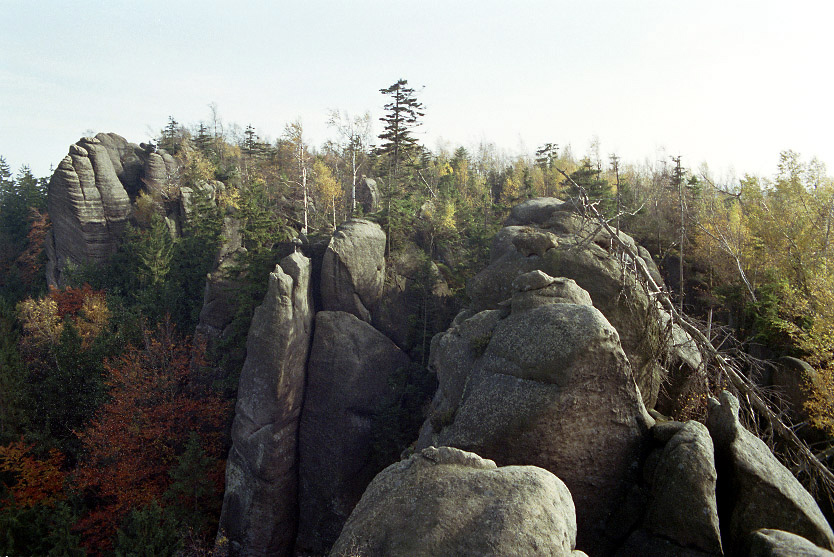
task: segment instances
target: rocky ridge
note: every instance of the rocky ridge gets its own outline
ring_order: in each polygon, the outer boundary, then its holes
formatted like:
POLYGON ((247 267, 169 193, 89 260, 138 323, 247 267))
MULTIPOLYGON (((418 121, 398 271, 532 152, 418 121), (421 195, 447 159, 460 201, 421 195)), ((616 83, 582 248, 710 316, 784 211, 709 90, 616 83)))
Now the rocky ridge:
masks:
MULTIPOLYGON (((334 235, 322 264, 322 277, 333 277, 330 299, 375 301, 317 313, 305 369, 306 383, 297 436, 272 436, 263 447, 283 445, 288 453, 297 445, 297 490, 271 494, 271 512, 254 516, 233 502, 255 496, 255 484, 250 482, 251 495, 241 495, 244 472, 229 473, 221 536, 230 555, 672 555, 777 554, 792 547, 814 548, 821 555, 834 547, 834 535, 813 499, 762 443, 738 423, 737 404, 728 392, 712 403, 707 427, 697 422, 656 422, 647 412, 657 404, 670 404, 699 382, 700 356, 692 340, 651 302, 636 279, 614 286, 614 279, 628 276, 630 262, 607 248, 608 239, 568 203, 540 198, 517 207, 494 243, 492 263, 468 285, 474 304, 459 314, 447 331, 433 338, 429 363, 439 385, 410 456, 373 476, 374 418, 381 402, 397 398, 390 378, 410 362, 407 354, 373 325, 386 291, 364 294, 381 269, 373 247, 385 238, 368 220, 344 224, 334 235), (281 547, 253 543, 254 536, 239 535, 246 530, 281 532, 281 547), (643 343, 631 327, 657 335, 643 343), (775 497, 781 512, 769 512, 775 497)), ((277 367, 263 366, 257 394, 239 393, 263 405, 268 398, 288 396, 277 367)), ((272 344, 269 335, 250 335, 250 342, 272 344)))

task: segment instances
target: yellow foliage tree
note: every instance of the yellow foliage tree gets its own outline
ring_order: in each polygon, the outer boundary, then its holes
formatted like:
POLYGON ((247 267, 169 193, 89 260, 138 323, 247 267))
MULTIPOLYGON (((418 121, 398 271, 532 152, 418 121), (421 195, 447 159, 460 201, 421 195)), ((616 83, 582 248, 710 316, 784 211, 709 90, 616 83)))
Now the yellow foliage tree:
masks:
POLYGON ((329 208, 332 210, 332 225, 335 230, 336 224, 336 210, 341 201, 342 189, 329 167, 322 160, 316 160, 313 165, 314 183, 314 194, 316 198, 324 207, 325 214, 329 208))

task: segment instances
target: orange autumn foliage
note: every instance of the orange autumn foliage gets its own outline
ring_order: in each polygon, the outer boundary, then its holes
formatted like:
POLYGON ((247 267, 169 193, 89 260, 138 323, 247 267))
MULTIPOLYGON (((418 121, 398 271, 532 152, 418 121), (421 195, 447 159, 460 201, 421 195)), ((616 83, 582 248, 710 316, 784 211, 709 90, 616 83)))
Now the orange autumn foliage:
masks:
POLYGON ((104 291, 94 289, 87 283, 80 288, 67 287, 62 289, 51 288, 47 297, 39 299, 28 298, 18 304, 17 310, 25 335, 20 339, 24 353, 33 357, 31 353, 41 352, 58 343, 64 327, 64 319, 68 317, 82 339, 82 347, 87 348, 103 330, 110 318, 110 312, 107 306, 106 295, 104 291))
POLYGON ((171 483, 169 472, 188 441, 189 431, 198 433, 205 451, 215 458, 220 458, 222 426, 227 413, 228 403, 215 394, 201 393, 192 383, 190 376, 192 349, 189 342, 177 340, 172 325, 164 323, 152 334, 147 331, 144 348, 128 348, 120 358, 105 363, 110 401, 102 406, 86 430, 78 434, 83 444, 85 455, 76 469, 74 479, 97 503, 96 508, 82 519, 78 527, 85 532, 88 547, 101 549, 106 547, 125 515, 132 509, 162 501, 162 496, 171 483))
POLYGON ((54 449, 50 450, 45 458, 37 458, 32 454, 33 446, 21 440, 0 447, 0 476, 9 479, 1 482, 5 486, 9 499, 4 501, 0 498, 0 508, 8 504, 25 507, 30 507, 40 504, 51 505, 63 498, 63 486, 66 475, 61 469, 64 459, 60 452, 54 449))
POLYGON ((42 265, 40 264, 39 257, 44 247, 45 240, 51 226, 48 213, 44 212, 42 213, 33 207, 30 210, 31 227, 27 235, 27 243, 26 247, 16 260, 16 263, 21 272, 23 279, 32 284, 42 271, 42 265))

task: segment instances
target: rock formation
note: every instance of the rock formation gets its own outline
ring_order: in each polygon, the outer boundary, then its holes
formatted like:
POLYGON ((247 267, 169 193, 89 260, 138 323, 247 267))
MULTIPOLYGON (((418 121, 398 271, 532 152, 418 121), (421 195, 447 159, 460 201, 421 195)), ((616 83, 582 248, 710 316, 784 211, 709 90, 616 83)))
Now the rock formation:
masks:
POLYGON ((48 190, 48 209, 52 223, 50 254, 54 259, 50 266, 55 275, 47 278, 51 284, 57 283, 61 271, 68 265, 78 265, 88 262, 101 262, 114 253, 118 246, 118 241, 131 213, 130 198, 119 180, 107 149, 97 138, 84 138, 70 147, 69 153, 59 164, 49 183, 48 190))
MULTIPOLYGON (((49 182, 47 207, 52 223, 52 229, 45 246, 49 260, 47 266, 47 282, 52 285, 62 284, 62 274, 67 268, 90 263, 101 263, 116 251, 124 228, 132 215, 131 203, 141 191, 148 191, 148 183, 162 192, 168 177, 176 172, 176 161, 162 150, 158 151, 129 143, 121 136, 111 133, 100 133, 93 137, 84 137, 70 147, 69 153, 59 164, 49 182), (157 158, 162 162, 150 163, 157 158)), ((177 230, 181 228, 178 215, 168 215, 163 206, 161 216, 168 218, 170 228, 177 230)))
POLYGON ((376 211, 379 207, 380 194, 379 187, 374 179, 364 177, 356 183, 356 202, 362 207, 363 213, 368 214, 376 211))
POLYGON ((378 475, 367 489, 330 554, 335 557, 357 555, 416 556, 543 556, 582 555, 573 551, 576 538, 576 522, 571 496, 564 483, 547 471, 531 466, 514 466, 500 467, 474 454, 446 447, 430 447, 404 461, 391 465, 378 475))
POLYGON ((508 315, 488 310, 457 322, 436 344, 438 350, 452 352, 451 365, 433 358, 440 384, 431 415, 416 446, 445 445, 472 451, 501 465, 524 464, 540 466, 558 476, 569 487, 577 509, 580 548, 593 554, 610 549, 605 525, 612 510, 618 506, 636 475, 643 449, 643 438, 653 421, 647 414, 616 332, 601 313, 590 304, 590 297, 571 281, 553 279, 536 270, 515 280, 516 291, 508 315), (473 333, 482 334, 469 349, 480 356, 465 355, 460 338, 473 338, 473 333))
POLYGON ((834 553, 815 545, 802 537, 792 533, 771 529, 761 529, 752 533, 747 539, 747 556, 752 557, 834 557, 834 553))
POLYGON ((654 305, 618 257, 607 250, 608 239, 568 204, 547 198, 519 205, 494 241, 493 261, 468 286, 474 303, 432 340, 429 365, 439 384, 410 456, 371 476, 386 464, 376 461, 380 407, 398 402, 397 374, 412 364, 380 324, 396 322, 381 286, 383 235, 377 224, 351 220, 336 231, 326 250, 321 243, 321 287, 324 310, 316 314, 313 334, 312 262, 298 252, 283 260, 270 277, 269 292, 253 318, 239 393, 217 549, 232 555, 412 555, 644 555, 698 557, 754 551, 758 554, 823 554, 834 546, 834 535, 812 497, 738 419, 738 401, 728 392, 712 403, 707 426, 650 418, 643 401, 657 398, 663 365, 669 373, 661 403, 671 407, 703 377, 701 356, 689 337, 654 305))
MULTIPOLYGON (((493 309, 512 295, 512 284, 515 276, 538 269, 552 277, 568 277, 589 293, 594 305, 618 331, 623 348, 629 360, 644 402, 649 409, 654 407, 664 375, 658 361, 663 353, 662 330, 657 308, 628 266, 634 264, 612 256, 613 239, 594 221, 583 217, 573 203, 553 198, 538 198, 523 203, 513 208, 505 226, 493 240, 490 265, 470 280, 466 291, 474 302, 474 310, 493 309)), ((655 266, 645 250, 640 251, 630 236, 620 232, 620 238, 635 249, 656 278, 660 279, 655 266)))
POLYGON ((315 333, 307 369, 307 388, 299 434, 300 474, 300 519, 296 550, 316 554, 326 553, 338 536, 346 519, 379 469, 374 460, 374 417, 381 408, 396 401, 394 374, 405 372, 411 361, 392 341, 368 324, 349 313, 322 311, 316 314, 315 333))
POLYGON ((323 306, 324 310, 341 311, 353 314, 367 322, 371 322, 371 311, 382 293, 385 271, 385 235, 378 224, 362 219, 354 219, 346 222, 339 226, 332 238, 324 256, 321 279, 323 306))
POLYGON ((645 520, 645 529, 652 534, 673 541, 682 546, 694 547, 709 553, 722 554, 716 494, 717 475, 714 462, 712 441, 706 426, 692 420, 681 427, 665 445, 653 474, 651 494, 645 520))
POLYGON ((740 550, 748 534, 762 528, 782 530, 799 535, 828 550, 834 549, 834 533, 813 498, 790 472, 772 454, 765 443, 744 428, 738 418, 739 404, 737 399, 725 391, 718 400, 711 400, 707 424, 715 446, 716 462, 719 478, 725 492, 725 507, 718 512, 724 512, 726 525, 722 535, 732 546, 724 548, 729 551, 740 550))
POLYGON ((247 357, 241 374, 232 433, 233 444, 227 463, 225 492, 218 536, 218 545, 226 544, 233 555, 238 551, 254 555, 288 555, 293 547, 297 524, 297 433, 304 391, 306 362, 312 331, 313 314, 310 261, 300 253, 295 253, 282 260, 269 277, 269 288, 263 303, 255 311, 247 340, 247 357))

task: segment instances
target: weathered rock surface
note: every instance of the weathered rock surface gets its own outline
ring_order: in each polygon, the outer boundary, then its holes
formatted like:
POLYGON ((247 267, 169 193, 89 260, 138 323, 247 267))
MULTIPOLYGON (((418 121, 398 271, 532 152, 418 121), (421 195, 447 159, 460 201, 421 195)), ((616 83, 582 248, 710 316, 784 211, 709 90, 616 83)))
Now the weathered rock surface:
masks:
POLYGON ((721 554, 722 550, 716 496, 717 475, 714 462, 713 444, 708 431, 704 425, 690 420, 667 442, 653 475, 651 494, 644 526, 649 533, 674 541, 682 546, 694 547, 710 553, 721 554))
POLYGON ((168 197, 170 192, 175 184, 176 168, 176 163, 172 156, 162 150, 147 153, 143 166, 144 181, 147 189, 150 193, 159 195, 163 197, 168 197))
POLYGON ((834 557, 834 553, 815 545, 801 536, 784 531, 769 529, 761 529, 752 533, 747 540, 748 557, 834 557))
MULTIPOLYGON (((583 218, 572 203, 553 198, 540 198, 527 201, 513 208, 504 228, 497 234, 493 242, 490 265, 467 283, 467 293, 474 302, 474 310, 494 309, 513 294, 512 283, 517 276, 539 269, 550 276, 571 278, 589 294, 594 303, 618 332, 624 350, 632 366, 634 376, 646 406, 654 407, 664 375, 658 361, 662 354, 661 324, 656 306, 631 272, 610 251, 613 239, 592 220, 583 218)), ((640 251, 630 236, 620 232, 620 238, 639 253, 651 272, 659 278, 656 267, 645 250, 640 251)))
POLYGON ((219 249, 215 261, 214 269, 207 277, 203 305, 200 313, 196 333, 207 339, 217 339, 223 336, 226 329, 234 318, 233 295, 235 280, 233 272, 236 265, 235 256, 242 247, 242 242, 238 222, 230 218, 225 218, 221 234, 224 240, 219 249))
POLYGON ((511 308, 514 314, 545 305, 556 303, 569 303, 583 305, 593 305, 588 292, 579 287, 574 280, 561 277, 554 278, 538 270, 518 276, 513 282, 513 286, 516 291, 511 297, 511 308))
POLYGON ((379 207, 380 194, 379 187, 375 180, 371 178, 364 177, 356 183, 356 202, 361 205, 362 209, 365 214, 375 212, 379 207))
POLYGON ((834 549, 834 533, 813 498, 790 472, 772 454, 765 443, 749 432, 740 423, 738 417, 739 404, 736 398, 726 391, 720 395, 720 401, 711 398, 707 424, 715 446, 716 464, 720 480, 719 490, 723 490, 730 507, 725 511, 731 516, 721 520, 727 524, 724 530, 725 551, 739 551, 748 533, 764 528, 782 530, 799 535, 826 549, 834 549), (726 540, 730 540, 732 547, 726 547, 726 540))
POLYGON ((370 322, 372 309, 382 294, 385 271, 385 234, 377 224, 363 219, 356 219, 345 222, 337 228, 325 253, 322 265, 321 290, 324 309, 330 311, 342 311, 353 314, 364 321, 370 322))
POLYGON ((429 447, 403 461, 389 466, 374 479, 351 515, 330 555, 335 556, 361 555, 412 556, 500 556, 571 555, 576 539, 576 521, 571 495, 564 483, 547 471, 531 466, 511 466, 499 468, 491 461, 474 454, 446 447, 429 447))
POLYGON ((226 547, 230 553, 240 552, 246 555, 289 555, 292 549, 297 524, 297 433, 305 382, 305 367, 311 338, 313 313, 309 259, 295 252, 282 260, 269 277, 269 287, 263 303, 255 311, 247 340, 247 357, 241 374, 232 436, 233 444, 227 463, 225 492, 218 536, 218 547, 226 547))
POLYGON ((326 553, 338 536, 345 522, 367 486, 380 469, 373 459, 375 414, 387 404, 392 404, 396 396, 394 374, 404 372, 411 361, 394 343, 370 325, 350 313, 322 311, 316 314, 314 339, 309 358, 307 386, 299 434, 300 474, 300 518, 296 550, 316 554, 326 553))
POLYGON ((106 147, 97 138, 84 138, 70 147, 70 152, 59 164, 49 183, 47 207, 52 221, 51 242, 55 260, 50 266, 54 274, 47 279, 52 284, 59 284, 62 271, 69 265, 79 265, 89 262, 101 262, 114 253, 118 245, 118 240, 131 213, 130 199, 118 177, 106 147))
MULTIPOLYGON (((70 147, 69 153, 59 164, 49 182, 47 206, 53 226, 46 247, 49 260, 47 267, 47 281, 53 285, 62 284, 62 274, 67 267, 104 261, 116 250, 125 226, 132 216, 131 202, 144 190, 157 183, 148 173, 151 167, 149 159, 159 157, 166 178, 176 174, 177 162, 162 150, 156 151, 138 146, 113 133, 100 133, 93 137, 84 137, 70 147)), ((164 206, 160 214, 169 221, 169 227, 176 232, 180 229, 179 215, 168 215, 164 206)))
POLYGON ((570 303, 553 303, 507 314, 499 310, 481 312, 469 318, 459 317, 448 332, 434 339, 432 359, 440 385, 428 423, 424 424, 417 447, 447 445, 474 452, 504 465, 527 464, 543 467, 560 477, 569 487, 576 505, 579 528, 579 548, 594 554, 608 552, 613 542, 606 538, 605 523, 636 477, 647 429, 653 421, 646 412, 615 330, 595 307, 570 303))

